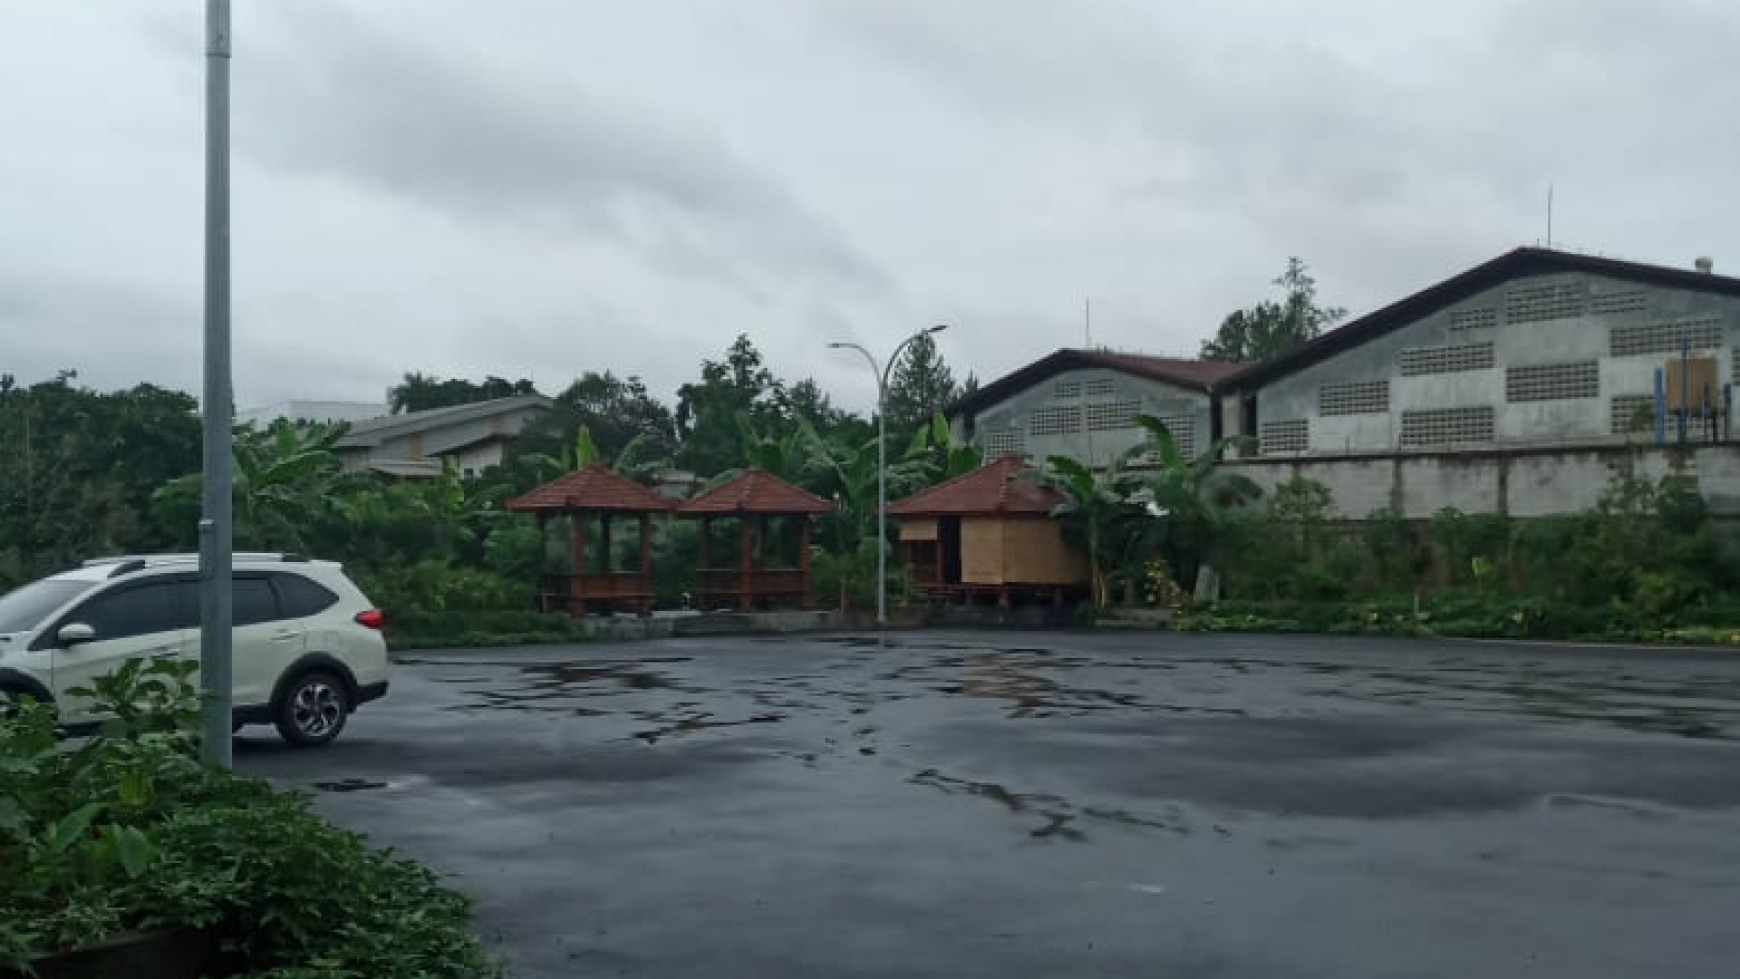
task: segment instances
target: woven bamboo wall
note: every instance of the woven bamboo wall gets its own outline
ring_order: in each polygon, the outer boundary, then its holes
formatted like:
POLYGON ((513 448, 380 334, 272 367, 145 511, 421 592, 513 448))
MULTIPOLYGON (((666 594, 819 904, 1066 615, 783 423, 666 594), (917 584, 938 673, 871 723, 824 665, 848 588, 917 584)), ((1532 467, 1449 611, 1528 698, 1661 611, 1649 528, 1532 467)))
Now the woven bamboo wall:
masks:
POLYGON ((1004 521, 1002 559, 1004 583, 1030 585, 1070 585, 1087 583, 1088 578, 1087 560, 1067 545, 1063 538, 1061 522, 1049 519, 1023 519, 1004 521))
POLYGON ((905 541, 933 541, 938 539, 937 521, 933 519, 917 518, 902 518, 899 523, 899 539, 905 541))
POLYGON ((962 518, 961 523, 961 580, 967 584, 996 585, 1004 584, 1003 565, 1003 521, 995 518, 962 518))
POLYGON ((962 583, 982 585, 1076 585, 1088 582, 1087 562, 1064 542, 1060 523, 1047 519, 1028 519, 964 518, 961 523, 962 583))

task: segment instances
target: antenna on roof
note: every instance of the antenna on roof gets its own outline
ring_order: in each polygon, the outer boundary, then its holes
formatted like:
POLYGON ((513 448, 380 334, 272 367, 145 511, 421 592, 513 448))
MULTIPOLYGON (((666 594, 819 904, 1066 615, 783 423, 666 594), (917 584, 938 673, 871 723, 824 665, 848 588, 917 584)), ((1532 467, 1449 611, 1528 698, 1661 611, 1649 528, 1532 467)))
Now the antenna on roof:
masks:
POLYGON ((1084 297, 1084 340, 1086 348, 1091 350, 1093 346, 1091 327, 1091 297, 1084 297))
POLYGON ((1547 193, 1546 216, 1546 247, 1550 249, 1553 245, 1553 223, 1554 189, 1553 183, 1549 182, 1547 193))

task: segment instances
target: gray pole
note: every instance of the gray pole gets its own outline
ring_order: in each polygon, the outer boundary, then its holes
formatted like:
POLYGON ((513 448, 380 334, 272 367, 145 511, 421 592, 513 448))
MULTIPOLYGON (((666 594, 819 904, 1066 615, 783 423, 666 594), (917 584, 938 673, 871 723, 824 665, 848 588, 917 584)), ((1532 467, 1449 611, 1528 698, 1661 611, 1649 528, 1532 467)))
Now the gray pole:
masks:
POLYGON ((946 325, 937 325, 910 336, 897 346, 885 365, 879 365, 871 352, 861 344, 838 342, 828 344, 829 348, 855 350, 863 356, 870 365, 877 384, 878 446, 877 487, 878 498, 877 517, 877 607, 876 624, 879 629, 886 628, 886 554, 887 550, 886 519, 886 400, 889 378, 893 369, 908 346, 922 336, 933 334, 946 329, 946 325))
POLYGON ((877 553, 877 611, 876 624, 878 629, 886 629, 886 548, 886 401, 888 370, 895 361, 893 357, 878 375, 878 472, 877 553))
POLYGON ((223 768, 231 767, 232 525, 232 445, 233 400, 231 386, 230 315, 229 109, 229 73, 231 49, 230 0, 207 0, 206 186, 205 215, 203 439, 203 515, 199 525, 201 594, 200 656, 202 697, 201 754, 205 762, 223 768))

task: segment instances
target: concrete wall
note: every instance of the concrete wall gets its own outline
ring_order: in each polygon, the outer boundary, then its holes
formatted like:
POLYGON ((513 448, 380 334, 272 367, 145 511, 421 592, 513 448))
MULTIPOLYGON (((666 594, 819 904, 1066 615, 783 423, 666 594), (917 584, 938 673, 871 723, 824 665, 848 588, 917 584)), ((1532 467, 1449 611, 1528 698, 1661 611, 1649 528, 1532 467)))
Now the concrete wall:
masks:
MULTIPOLYGON (((1150 414, 1167 421, 1180 441, 1200 452, 1211 442, 1212 408, 1209 395, 1108 369, 1086 369, 1063 372, 978 412, 971 421, 971 438, 990 458, 1016 452, 1038 461, 1052 455, 1065 455, 1095 466, 1104 466, 1122 452, 1143 442, 1143 431, 1129 420, 1137 413, 1150 414)), ((968 426, 957 420, 956 437, 965 439, 968 426)))
POLYGON ((1519 518, 1576 512, 1593 506, 1615 473, 1626 469, 1651 480, 1673 473, 1694 477, 1713 514, 1740 517, 1740 446, 1723 444, 1678 448, 1589 446, 1560 449, 1511 449, 1436 455, 1407 454, 1330 456, 1290 459, 1258 458, 1224 462, 1223 471, 1248 475, 1269 494, 1279 484, 1299 475, 1329 487, 1340 518, 1361 519, 1386 506, 1396 506, 1407 519, 1426 519, 1447 506, 1471 513, 1504 513, 1519 518))
MULTIPOLYGON (((1221 406, 1227 434, 1279 434, 1273 423, 1305 421, 1307 436, 1303 454, 1339 454, 1417 449, 1624 443, 1627 434, 1613 432, 1614 398, 1651 396, 1655 369, 1678 356, 1678 336, 1693 337, 1692 353, 1716 359, 1718 384, 1731 381, 1740 340, 1740 299, 1661 288, 1579 272, 1522 278, 1471 297, 1391 333, 1257 389, 1257 431, 1242 432, 1238 393, 1226 393, 1221 406), (1408 410, 1491 406, 1495 421, 1489 439, 1403 444, 1403 418, 1408 410), (1585 363, 1594 361, 1597 384, 1589 393, 1534 401, 1507 390, 1507 368, 1585 363), (1493 344, 1492 366, 1478 369, 1403 373, 1400 360, 1415 353, 1481 343, 1493 344), (1382 409, 1330 415, 1320 410, 1325 386, 1387 381, 1389 402, 1382 409), (1655 326, 1674 349, 1615 354, 1614 330, 1635 332, 1655 326)), ((1286 454, 1275 439, 1264 454, 1286 454)))

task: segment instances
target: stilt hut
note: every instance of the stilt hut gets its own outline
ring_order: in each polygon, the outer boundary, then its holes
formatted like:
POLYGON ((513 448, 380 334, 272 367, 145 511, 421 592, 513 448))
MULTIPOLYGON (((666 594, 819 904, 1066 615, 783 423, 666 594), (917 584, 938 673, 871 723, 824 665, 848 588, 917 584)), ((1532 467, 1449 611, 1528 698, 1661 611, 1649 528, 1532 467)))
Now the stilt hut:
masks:
POLYGON ((651 517, 671 511, 673 502, 596 462, 506 502, 507 510, 535 513, 541 533, 553 517, 568 516, 572 521, 573 569, 569 574, 543 574, 539 580, 538 599, 541 611, 566 610, 577 616, 589 611, 633 610, 649 615, 652 602, 651 569, 651 517), (639 523, 639 555, 634 567, 618 570, 614 556, 613 527, 621 520, 639 523), (590 519, 598 520, 600 546, 593 555, 587 549, 587 526, 590 519))
POLYGON ((702 607, 734 606, 746 611, 761 607, 806 607, 812 603, 810 557, 813 516, 834 511, 834 504, 765 471, 753 468, 676 506, 678 517, 700 520, 700 564, 696 586, 702 607), (717 559, 723 550, 716 538, 715 523, 736 523, 736 561, 722 567, 717 559), (783 529, 774 522, 784 521, 783 529), (789 532, 795 523, 796 534, 789 532))
POLYGON ((933 598, 969 601, 989 595, 1002 604, 1034 598, 1060 603, 1066 596, 1086 591, 1090 572, 1085 558, 1064 541, 1061 522, 1050 515, 1064 497, 1020 474, 1029 467, 1013 455, 995 460, 976 470, 890 504, 888 514, 899 522, 900 554, 915 589, 933 598))

